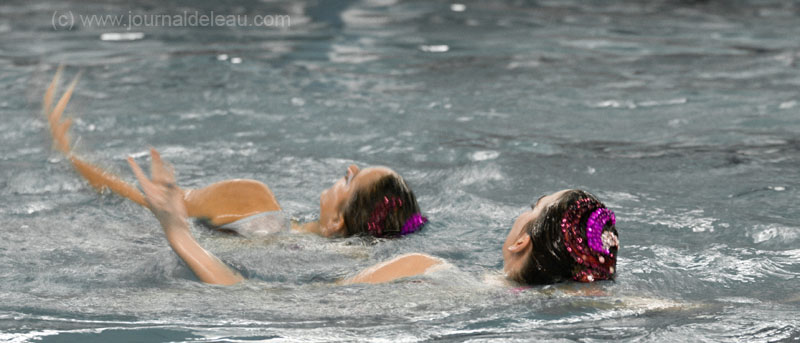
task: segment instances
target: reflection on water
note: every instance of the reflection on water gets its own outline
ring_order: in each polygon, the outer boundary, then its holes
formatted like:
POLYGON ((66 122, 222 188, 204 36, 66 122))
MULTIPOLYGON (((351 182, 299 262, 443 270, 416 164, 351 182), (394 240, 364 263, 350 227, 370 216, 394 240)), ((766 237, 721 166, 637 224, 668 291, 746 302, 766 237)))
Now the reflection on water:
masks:
POLYGON ((712 341, 796 341, 800 336, 796 282, 800 276, 797 172, 800 165, 798 106, 798 6, 792 2, 635 1, 447 2, 345 1, 266 3, 181 3, 169 6, 149 1, 137 5, 14 1, 0 5, 0 86, 7 96, 0 100, 0 212, 4 221, 0 252, 0 341, 251 340, 474 340, 505 341, 509 339, 683 341, 688 337, 712 341), (96 196, 49 146, 43 119, 37 116, 43 89, 59 63, 84 74, 69 109, 79 153, 132 181, 123 158, 143 155, 152 144, 176 166, 181 186, 197 187, 228 178, 254 178, 269 184, 286 210, 300 220, 316 217, 318 193, 349 164, 393 166, 410 182, 431 222, 421 234, 374 244, 357 239, 330 240, 295 234, 248 240, 192 228, 202 244, 252 279, 244 284, 223 288, 200 284, 167 246, 160 228, 145 210, 110 195, 96 196), (617 213, 622 245, 617 282, 541 287, 518 292, 491 283, 502 263, 499 247, 515 216, 542 194, 572 186, 594 192, 617 213), (291 16, 291 28, 239 27, 145 27, 134 29, 99 27, 52 30, 53 10, 78 14, 178 14, 184 11, 291 16), (454 267, 418 279, 377 286, 331 286, 334 282, 374 263, 407 252, 425 252, 447 259, 454 267))

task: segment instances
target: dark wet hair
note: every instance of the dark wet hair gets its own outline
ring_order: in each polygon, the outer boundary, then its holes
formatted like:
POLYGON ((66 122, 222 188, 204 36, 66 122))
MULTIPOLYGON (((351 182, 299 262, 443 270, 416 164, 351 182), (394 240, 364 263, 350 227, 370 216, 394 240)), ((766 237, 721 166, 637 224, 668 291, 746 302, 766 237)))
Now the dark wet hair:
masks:
POLYGON ((370 186, 356 190, 352 197, 343 205, 343 217, 346 236, 359 235, 368 235, 380 237, 393 237, 401 235, 402 229, 407 220, 414 214, 418 214, 420 210, 414 194, 402 177, 395 173, 391 173, 382 177, 370 186), (372 215, 378 206, 388 199, 398 200, 403 204, 394 207, 386 213, 385 218, 382 222, 380 232, 370 231, 368 227, 372 215))
MULTIPOLYGON (((527 223, 524 228, 531 238, 532 250, 530 257, 522 267, 516 281, 528 284, 550 284, 568 280, 575 279, 585 267, 577 262, 567 249, 561 223, 567 212, 571 207, 578 221, 578 227, 583 240, 586 240, 586 224, 593 211, 582 209, 575 210, 575 204, 582 199, 591 204, 591 209, 605 207, 593 194, 580 190, 570 190, 565 192, 557 202, 544 209, 541 215, 527 223)), ((606 278, 613 279, 615 270, 616 257, 618 246, 613 246, 609 248, 612 257, 605 256, 608 265, 612 266, 606 278)), ((615 226, 609 221, 602 230, 611 232, 617 237, 619 237, 615 226)))

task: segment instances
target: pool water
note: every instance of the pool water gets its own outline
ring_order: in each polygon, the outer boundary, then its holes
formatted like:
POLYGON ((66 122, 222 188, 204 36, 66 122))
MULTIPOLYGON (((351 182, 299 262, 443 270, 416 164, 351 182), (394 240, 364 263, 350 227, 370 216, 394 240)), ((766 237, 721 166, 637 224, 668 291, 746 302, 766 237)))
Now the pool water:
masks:
POLYGON ((0 212, 0 341, 89 342, 132 341, 562 341, 707 341, 740 342, 800 341, 800 232, 798 208, 800 154, 800 3, 784 1, 519 1, 465 2, 388 0, 260 2, 179 1, 167 6, 148 0, 131 7, 123 2, 39 1, 10 0, 0 4, 0 212), (60 63, 67 78, 83 73, 69 108, 78 154, 133 181, 124 159, 130 154, 145 164, 148 146, 156 147, 176 168, 180 185, 191 189, 229 178, 252 178, 268 183, 287 212, 302 220, 315 219, 319 192, 343 174, 348 164, 390 166, 407 178, 431 222, 421 233, 394 240, 328 239, 294 233, 251 240, 192 227, 201 244, 250 278, 241 285, 223 287, 201 284, 171 251, 156 220, 145 209, 113 195, 96 195, 51 146, 40 108, 42 93, 60 63), (502 266, 500 246, 515 217, 540 195, 566 188, 582 188, 594 193, 616 212, 621 246, 617 281, 540 287, 517 291, 490 283, 502 266), (205 13, 291 16, 291 27, 116 27, 53 27, 54 13, 127 15, 205 13), (337 286, 332 283, 375 263, 406 252, 423 252, 446 259, 453 267, 423 277, 382 285, 337 286))

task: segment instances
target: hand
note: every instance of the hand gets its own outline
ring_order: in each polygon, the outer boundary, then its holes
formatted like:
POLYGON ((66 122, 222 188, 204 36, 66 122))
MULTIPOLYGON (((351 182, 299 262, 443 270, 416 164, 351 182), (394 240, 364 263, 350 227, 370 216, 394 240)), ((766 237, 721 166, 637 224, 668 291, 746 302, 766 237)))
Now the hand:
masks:
POLYGON ((186 220, 187 216, 186 206, 184 202, 184 192, 176 186, 174 174, 172 167, 163 162, 159 154, 155 149, 151 149, 151 179, 147 178, 141 169, 130 156, 128 161, 143 189, 148 207, 160 222, 170 245, 175 252, 189 267, 201 281, 212 284, 229 285, 238 283, 244 280, 242 276, 219 260, 216 256, 201 247, 191 234, 186 220))
POLYGON ((161 160, 160 154, 155 149, 151 148, 151 179, 148 179, 142 170, 130 156, 127 160, 137 178, 145 194, 148 207, 155 216, 160 222, 165 231, 178 227, 189 228, 184 224, 187 217, 187 212, 184 201, 184 192, 175 184, 175 180, 173 168, 161 160))
POLYGON ((76 84, 80 77, 80 72, 72 81, 62 96, 54 106, 54 100, 57 86, 59 82, 62 73, 63 67, 60 66, 57 71, 46 92, 43 99, 43 112, 47 118, 49 125, 55 148, 67 155, 70 155, 71 146, 68 131, 72 123, 72 119, 62 119, 62 115, 73 93, 76 84))

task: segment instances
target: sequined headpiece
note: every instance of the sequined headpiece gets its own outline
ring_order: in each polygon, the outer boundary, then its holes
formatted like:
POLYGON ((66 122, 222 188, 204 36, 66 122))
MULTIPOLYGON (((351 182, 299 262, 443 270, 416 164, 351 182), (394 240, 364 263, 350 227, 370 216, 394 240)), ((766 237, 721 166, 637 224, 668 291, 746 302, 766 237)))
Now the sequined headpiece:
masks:
POLYGON ((609 223, 615 226, 615 217, 614 212, 606 208, 601 204, 589 198, 582 198, 569 206, 561 221, 561 229, 566 249, 576 263, 573 273, 573 279, 582 282, 590 282, 599 280, 612 279, 615 273, 616 257, 612 249, 618 247, 618 239, 616 234, 610 230, 605 230, 609 223), (581 218, 586 213, 591 213, 583 227, 580 226, 581 218))
MULTIPOLYGON (((404 205, 402 199, 395 197, 390 198, 384 195, 383 201, 378 202, 370 215, 367 225, 368 231, 374 236, 379 237, 383 235, 384 225, 385 220, 388 215, 404 205)), ((423 216, 419 213, 415 213, 408 218, 401 229, 400 235, 406 235, 417 231, 428 222, 427 218, 423 216)))

